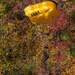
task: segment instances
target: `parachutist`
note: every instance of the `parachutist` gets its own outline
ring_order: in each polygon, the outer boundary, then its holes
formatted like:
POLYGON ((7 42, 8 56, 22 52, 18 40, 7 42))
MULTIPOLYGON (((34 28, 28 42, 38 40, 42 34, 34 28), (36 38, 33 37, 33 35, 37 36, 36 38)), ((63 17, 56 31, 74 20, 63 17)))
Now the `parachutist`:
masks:
POLYGON ((46 61, 49 57, 49 56, 43 49, 43 67, 46 69, 47 66, 46 61))
POLYGON ((49 57, 49 56, 44 50, 43 52, 43 62, 45 62, 49 57))

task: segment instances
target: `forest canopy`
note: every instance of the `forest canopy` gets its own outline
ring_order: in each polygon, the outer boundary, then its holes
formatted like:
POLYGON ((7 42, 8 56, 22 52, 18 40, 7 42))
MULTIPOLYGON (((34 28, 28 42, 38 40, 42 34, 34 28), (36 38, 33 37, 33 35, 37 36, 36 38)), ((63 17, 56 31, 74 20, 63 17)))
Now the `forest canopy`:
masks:
POLYGON ((38 75, 75 75, 74 72, 75 74, 75 1, 73 0, 54 0, 58 3, 58 7, 60 10, 60 16, 57 18, 55 20, 52 24, 46 24, 36 25, 31 23, 28 17, 25 16, 24 12, 24 8, 29 5, 31 4, 38 3, 43 1, 45 0, 0 0, 0 75, 33 75, 31 74, 38 75))

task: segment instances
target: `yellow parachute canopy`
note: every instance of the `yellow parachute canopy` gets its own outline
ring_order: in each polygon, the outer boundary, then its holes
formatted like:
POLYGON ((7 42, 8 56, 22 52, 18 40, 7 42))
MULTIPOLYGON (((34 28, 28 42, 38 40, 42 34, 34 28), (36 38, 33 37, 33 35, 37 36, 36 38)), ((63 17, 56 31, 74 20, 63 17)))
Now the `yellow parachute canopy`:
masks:
POLYGON ((27 6, 24 10, 26 16, 29 17, 30 21, 34 24, 45 24, 43 23, 48 24, 52 24, 55 19, 55 18, 59 16, 59 10, 56 5, 56 4, 50 1, 45 1, 40 3, 39 3, 27 6))

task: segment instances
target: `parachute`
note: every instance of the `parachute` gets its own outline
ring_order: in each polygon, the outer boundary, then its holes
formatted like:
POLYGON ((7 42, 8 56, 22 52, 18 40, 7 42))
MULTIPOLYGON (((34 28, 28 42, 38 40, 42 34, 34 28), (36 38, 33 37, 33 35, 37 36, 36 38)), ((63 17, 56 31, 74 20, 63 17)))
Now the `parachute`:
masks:
POLYGON ((35 4, 30 5, 24 8, 25 15, 28 17, 29 17, 30 21, 34 24, 52 24, 56 17, 57 18, 58 17, 60 12, 57 6, 54 2, 50 1, 46 1, 42 2, 35 4))

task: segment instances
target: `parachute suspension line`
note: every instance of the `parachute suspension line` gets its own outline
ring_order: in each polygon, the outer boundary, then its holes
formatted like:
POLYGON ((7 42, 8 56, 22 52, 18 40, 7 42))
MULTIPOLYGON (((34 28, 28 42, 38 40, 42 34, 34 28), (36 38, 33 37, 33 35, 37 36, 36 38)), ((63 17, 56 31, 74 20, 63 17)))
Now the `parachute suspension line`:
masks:
MULTIPOLYGON (((41 53, 43 57, 41 63, 42 61, 42 64, 45 70, 47 69, 47 66, 46 61, 49 57, 49 56, 46 52, 47 47, 45 46, 47 46, 46 41, 47 43, 46 37, 47 39, 47 35, 46 34, 41 32, 41 27, 40 26, 42 25, 36 25, 36 28, 41 41, 42 46, 41 44, 42 48, 41 53), (45 47, 46 47, 46 48, 45 49, 45 47)), ((43 24, 42 24, 43 26, 45 25, 43 24)))
POLYGON ((42 52, 44 49, 45 44, 46 46, 46 38, 47 36, 43 33, 41 31, 40 25, 36 25, 36 28, 38 32, 40 39, 42 43, 42 52))

